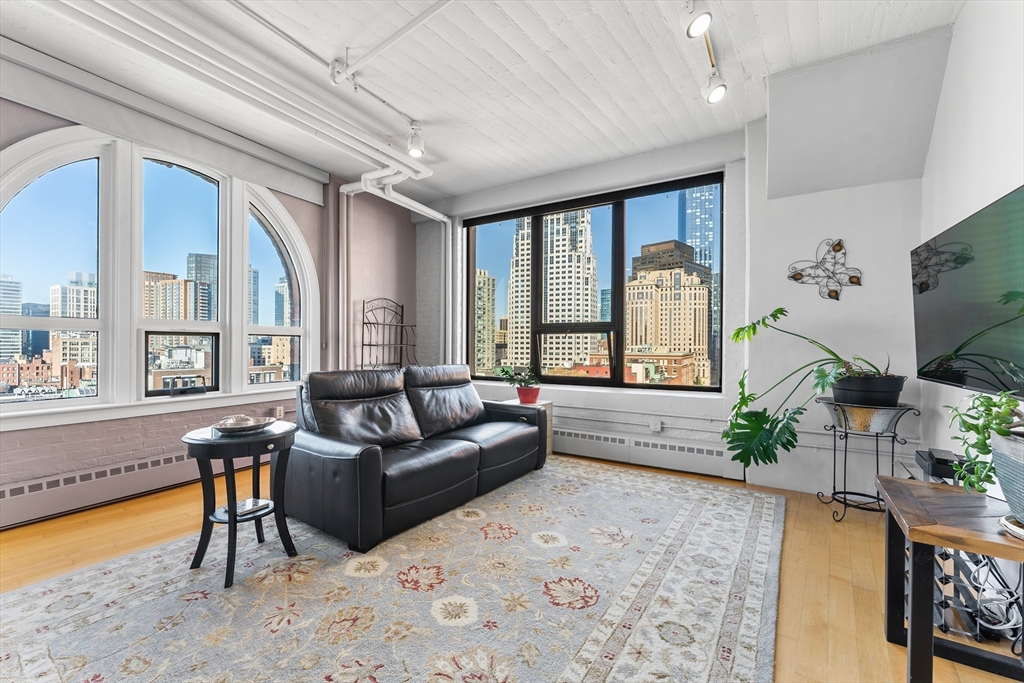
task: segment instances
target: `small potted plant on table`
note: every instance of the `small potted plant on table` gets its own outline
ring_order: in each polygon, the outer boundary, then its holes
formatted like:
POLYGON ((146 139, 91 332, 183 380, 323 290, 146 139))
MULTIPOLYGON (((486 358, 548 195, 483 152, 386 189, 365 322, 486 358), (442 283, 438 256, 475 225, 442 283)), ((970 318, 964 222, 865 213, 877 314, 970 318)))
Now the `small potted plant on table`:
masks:
POLYGON ((874 364, 857 355, 847 360, 823 344, 806 336, 781 328, 774 324, 787 315, 787 310, 780 308, 732 333, 731 340, 737 343, 752 340, 759 330, 773 330, 803 340, 826 354, 823 358, 813 360, 788 373, 761 394, 746 393, 746 369, 739 382, 739 396, 722 437, 727 441, 729 450, 734 452, 733 458, 744 465, 776 463, 778 449, 789 451, 797 445, 796 425, 811 399, 831 388, 836 403, 880 407, 896 407, 906 377, 893 375, 874 364), (751 405, 801 372, 805 373, 773 413, 769 413, 768 409, 752 410, 751 405), (798 406, 786 407, 787 403, 805 381, 813 376, 814 392, 798 406))
POLYGON ((516 387, 520 403, 525 404, 533 404, 537 403, 540 389, 539 382, 536 377, 528 367, 522 371, 515 371, 512 367, 506 366, 500 366, 498 369, 499 375, 509 384, 516 387))
POLYGON ((983 493, 998 478, 1012 514, 1024 529, 1024 411, 1019 400, 1008 390, 993 396, 977 393, 968 396, 955 406, 944 406, 952 412, 950 425, 955 424, 962 434, 952 437, 964 446, 965 460, 964 464, 954 463, 956 477, 968 492, 973 490, 983 493), (964 401, 968 402, 965 408, 960 407, 964 401))

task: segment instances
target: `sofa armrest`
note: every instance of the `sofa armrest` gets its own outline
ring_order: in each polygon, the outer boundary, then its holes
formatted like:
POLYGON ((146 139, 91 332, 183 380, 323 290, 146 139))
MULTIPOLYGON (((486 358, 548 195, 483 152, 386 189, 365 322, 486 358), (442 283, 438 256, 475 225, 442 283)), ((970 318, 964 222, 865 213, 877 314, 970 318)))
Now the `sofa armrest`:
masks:
MULTIPOLYGON (((351 548, 362 552, 375 546, 382 539, 383 509, 382 486, 382 451, 380 447, 300 430, 296 435, 289 457, 284 503, 285 513, 347 542, 351 548)), ((272 480, 276 473, 277 457, 272 454, 272 480)))
POLYGON ((547 451, 547 427, 548 415, 544 407, 537 405, 529 405, 483 400, 486 416, 485 421, 491 422, 502 421, 523 422, 537 426, 539 431, 538 444, 538 455, 536 469, 540 469, 545 464, 547 451))

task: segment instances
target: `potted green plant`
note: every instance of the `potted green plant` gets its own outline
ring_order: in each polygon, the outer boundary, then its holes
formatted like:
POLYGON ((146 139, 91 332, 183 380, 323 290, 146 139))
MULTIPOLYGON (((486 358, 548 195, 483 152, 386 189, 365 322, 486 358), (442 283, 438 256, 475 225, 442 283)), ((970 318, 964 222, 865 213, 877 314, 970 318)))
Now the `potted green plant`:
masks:
POLYGON ((790 372, 760 394, 748 393, 746 385, 747 374, 746 369, 739 381, 739 397, 732 409, 728 424, 722 435, 734 459, 745 465, 776 463, 779 449, 789 452, 797 443, 796 425, 811 399, 831 388, 835 402, 882 407, 896 407, 906 377, 889 374, 888 363, 884 370, 858 355, 847 360, 819 341, 774 325, 788 313, 784 308, 778 308, 767 315, 735 330, 730 337, 734 343, 751 342, 760 330, 772 330, 801 339, 823 352, 825 356, 809 362, 790 372), (802 372, 804 373, 772 414, 767 409, 753 410, 751 405, 802 372), (787 407, 787 403, 808 378, 812 378, 813 393, 797 406, 787 407))
POLYGON ((520 403, 525 404, 535 404, 538 399, 540 389, 539 382, 531 370, 527 368, 522 371, 517 371, 508 366, 499 366, 498 371, 499 375, 509 384, 516 388, 520 403))
POLYGON ((952 413, 950 424, 955 424, 961 433, 953 438, 964 446, 965 460, 964 464, 954 463, 956 477, 968 492, 973 490, 984 493, 989 485, 998 477, 1012 514, 1019 521, 1024 523, 1024 411, 1019 400, 1008 390, 994 396, 977 393, 969 395, 954 406, 946 406, 952 413), (966 408, 959 407, 967 400, 966 408))

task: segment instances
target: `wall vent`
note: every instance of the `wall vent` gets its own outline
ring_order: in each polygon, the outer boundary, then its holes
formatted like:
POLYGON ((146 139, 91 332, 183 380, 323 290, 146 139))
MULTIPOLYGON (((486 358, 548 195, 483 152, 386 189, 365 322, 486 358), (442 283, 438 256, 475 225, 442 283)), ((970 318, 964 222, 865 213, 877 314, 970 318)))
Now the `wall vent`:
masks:
POLYGON ((634 440, 633 447, 640 448, 676 452, 696 455, 716 457, 724 457, 724 451, 705 447, 687 446, 673 443, 657 442, 653 442, 634 440))

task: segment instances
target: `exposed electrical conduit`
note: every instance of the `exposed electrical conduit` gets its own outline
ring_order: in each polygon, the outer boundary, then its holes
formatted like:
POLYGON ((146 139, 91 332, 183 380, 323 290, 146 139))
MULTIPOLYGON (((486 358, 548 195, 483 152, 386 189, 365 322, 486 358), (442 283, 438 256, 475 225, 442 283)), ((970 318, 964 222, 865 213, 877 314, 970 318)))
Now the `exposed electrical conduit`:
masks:
MULTIPOLYGON (((325 60, 288 34, 255 12, 239 0, 227 0, 236 8, 288 43, 327 70, 331 69, 333 63, 325 60)), ((357 90, 371 97, 403 119, 410 126, 415 120, 397 108, 385 99, 360 83, 357 90)))
POLYGON ((100 3, 74 4, 45 3, 47 10, 56 12, 78 24, 112 38, 136 51, 162 62, 169 56, 179 61, 178 68, 200 82, 216 89, 231 88, 248 104, 280 121, 372 166, 397 166, 416 179, 428 178, 433 171, 360 130, 348 122, 313 102, 323 113, 318 115, 290 104, 297 92, 218 53, 186 33, 145 12, 140 13, 131 10, 131 5, 116 5, 109 7, 100 3), (146 42, 131 37, 133 25, 145 28, 155 34, 146 42), (103 26, 118 29, 120 36, 104 30, 103 26), (130 17, 124 11, 131 11, 134 15, 130 17), (273 96, 268 102, 267 93, 273 96))
POLYGON ((411 20, 355 62, 347 66, 344 70, 345 77, 351 77, 360 69, 412 31, 451 4, 455 0, 440 0, 425 11, 411 20))

